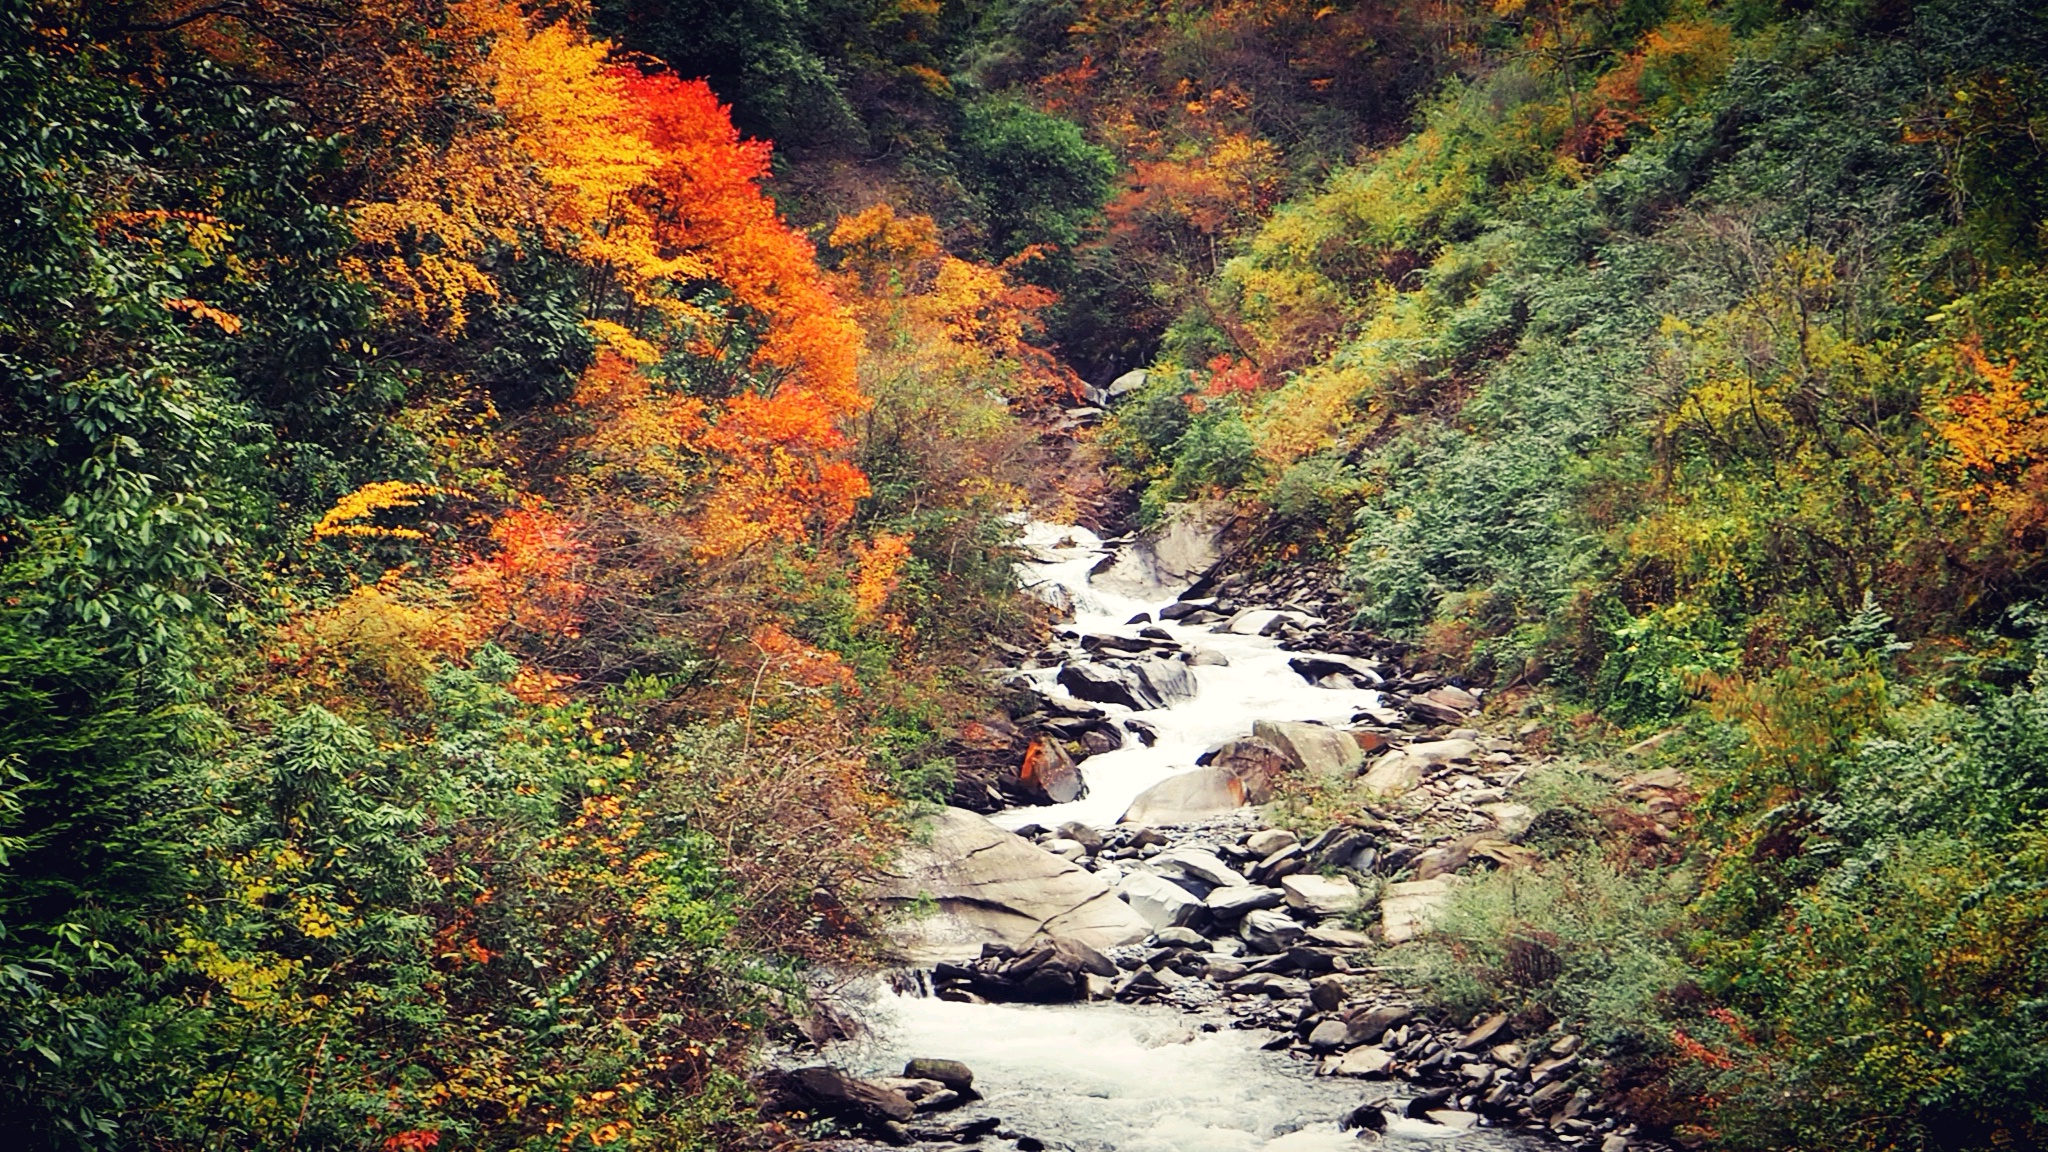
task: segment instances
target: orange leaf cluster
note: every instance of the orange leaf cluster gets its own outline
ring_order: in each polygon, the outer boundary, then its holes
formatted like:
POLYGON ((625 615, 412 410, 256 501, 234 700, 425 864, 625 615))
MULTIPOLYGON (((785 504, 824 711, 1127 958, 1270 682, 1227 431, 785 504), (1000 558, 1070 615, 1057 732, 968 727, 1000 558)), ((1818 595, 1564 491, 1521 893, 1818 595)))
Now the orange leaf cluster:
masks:
POLYGON ((2048 410, 2031 394, 2029 384, 2019 378, 2016 360, 2002 366, 1992 363, 1974 342, 1959 349, 1964 362, 1981 386, 1950 396, 1934 419, 1934 427, 1950 450, 1949 471, 1956 484, 1945 494, 1967 513, 1985 505, 2004 514, 2009 532, 2018 537, 2048 524, 2048 410))
POLYGON ((590 589, 574 575, 585 560, 585 550, 574 537, 573 524, 557 514, 538 508, 521 508, 503 514, 493 525, 489 536, 494 548, 489 554, 471 558, 452 573, 451 584, 469 595, 472 618, 479 626, 497 634, 516 629, 538 637, 575 636, 583 620, 582 607, 590 589))

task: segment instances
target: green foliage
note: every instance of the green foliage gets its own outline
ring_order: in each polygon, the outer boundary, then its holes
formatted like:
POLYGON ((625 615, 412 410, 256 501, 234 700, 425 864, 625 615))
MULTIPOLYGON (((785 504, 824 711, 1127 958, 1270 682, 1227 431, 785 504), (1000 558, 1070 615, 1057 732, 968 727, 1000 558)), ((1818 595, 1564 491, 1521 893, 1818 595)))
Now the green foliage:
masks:
POLYGON ((1489 873, 1459 887, 1448 902, 1433 940, 1406 948, 1399 961, 1433 987, 1448 1009, 1461 1013, 1500 1003, 1519 1008, 1538 1006, 1600 1046, 1636 1054, 1661 1052, 1669 1042, 1661 1024, 1660 998, 1689 973, 1677 941, 1690 882, 1686 876, 1643 872, 1593 852, 1581 852, 1550 863, 1541 871, 1507 870, 1489 873))
POLYGON ((1108 197, 1117 166, 1109 151, 1088 142, 1077 124, 1011 99, 991 98, 967 104, 962 110, 956 150, 962 182, 980 207, 986 233, 985 248, 996 259, 1006 259, 1035 244, 1068 248, 1077 243, 1108 197))

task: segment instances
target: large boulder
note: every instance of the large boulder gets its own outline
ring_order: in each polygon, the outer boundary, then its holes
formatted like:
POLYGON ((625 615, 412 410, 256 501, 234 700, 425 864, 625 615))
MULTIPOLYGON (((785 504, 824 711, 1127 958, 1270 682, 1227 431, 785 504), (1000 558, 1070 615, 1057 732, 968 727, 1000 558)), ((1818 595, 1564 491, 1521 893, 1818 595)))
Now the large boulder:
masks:
POLYGON ((1068 938, 1041 935, 1017 947, 999 943, 985 944, 979 957, 967 963, 940 962, 933 967, 933 978, 941 997, 963 990, 990 1000, 1041 1003, 1069 1002, 1087 998, 1090 976, 1105 980, 1120 973, 1114 963, 1092 948, 1068 938))
POLYGON ((1101 878, 967 811, 948 807, 932 819, 927 841, 907 845, 887 871, 876 879, 871 892, 886 907, 901 910, 929 907, 929 914, 900 918, 890 932, 898 951, 917 962, 973 957, 987 941, 1019 945, 1042 932, 1100 950, 1143 939, 1150 927, 1110 891, 1101 878))
POLYGON ((1092 578, 1094 586, 1141 600, 1157 600, 1187 589, 1214 568, 1222 560, 1224 539, 1237 513, 1225 501, 1202 501, 1176 506, 1157 529, 1146 532, 1119 553, 1112 565, 1092 578))
POLYGON ((1170 707, 1194 699, 1198 691, 1197 682, 1186 664, 1155 658, 1150 658, 1136 663, 1131 668, 1153 698, 1159 701, 1158 706, 1170 707))
POLYGON ((901 1130, 895 1126, 915 1115, 917 1108, 904 1093, 892 1087, 852 1076, 841 1070, 823 1065, 766 1074, 760 1087, 763 1110, 772 1114, 798 1113, 829 1116, 862 1129, 891 1143, 903 1142, 901 1130))
POLYGON ((1096 703, 1114 704, 1140 711, 1158 707, 1161 703, 1132 669, 1118 665, 1090 662, 1067 664, 1056 675, 1057 682, 1076 698, 1096 703))
POLYGON ((1169 706, 1193 699, 1197 691, 1196 681, 1186 665, 1156 658, 1147 658, 1134 661, 1075 663, 1062 667, 1056 677, 1058 683, 1076 698, 1097 703, 1116 704, 1139 711, 1169 706))
POLYGON ((1364 763, 1365 753, 1350 733, 1316 724, 1296 722, 1259 721, 1254 726, 1254 736, 1276 749, 1298 768, 1325 780, 1349 781, 1364 763))
POLYGON ((1120 819, 1120 823, 1140 825, 1184 824, 1231 812, 1245 805, 1248 799, 1247 789, 1242 781, 1228 772, 1214 767, 1203 767, 1177 773, 1154 785, 1138 795, 1120 819))
POLYGON ((1077 765, 1060 741, 1047 735, 1041 735, 1031 741, 1022 758, 1008 791, 1018 794, 1033 803, 1048 804, 1067 803, 1085 796, 1086 787, 1077 765))
POLYGON ((1204 756, 1203 763, 1226 770, 1244 782, 1250 803, 1261 804, 1270 800, 1278 778, 1295 766, 1290 758, 1265 740, 1254 738, 1228 741, 1204 756))

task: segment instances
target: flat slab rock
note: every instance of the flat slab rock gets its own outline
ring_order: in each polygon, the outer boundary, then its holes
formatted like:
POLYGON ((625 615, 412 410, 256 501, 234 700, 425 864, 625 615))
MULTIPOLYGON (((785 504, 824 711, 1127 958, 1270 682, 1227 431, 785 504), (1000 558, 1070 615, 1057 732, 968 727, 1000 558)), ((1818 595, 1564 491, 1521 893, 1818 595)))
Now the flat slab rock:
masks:
POLYGON ((1144 939, 1151 926, 1113 893, 1101 878, 964 809, 946 808, 932 819, 928 840, 907 845, 887 872, 875 878, 873 893, 884 906, 904 913, 889 928, 895 950, 906 959, 920 963, 972 959, 988 941, 1019 945, 1041 932, 1074 939, 1100 951, 1144 939), (937 908, 928 915, 908 915, 911 906, 928 902, 937 908))
POLYGON ((1288 906, 1322 918, 1345 916, 1362 907, 1363 897, 1357 886, 1348 879, 1324 877, 1307 872, 1282 878, 1279 883, 1288 906))
POLYGON ((1454 877, 1439 877, 1431 879, 1388 884, 1381 898, 1381 928, 1386 944, 1398 944, 1411 940, 1434 928, 1437 917, 1454 886, 1454 877))

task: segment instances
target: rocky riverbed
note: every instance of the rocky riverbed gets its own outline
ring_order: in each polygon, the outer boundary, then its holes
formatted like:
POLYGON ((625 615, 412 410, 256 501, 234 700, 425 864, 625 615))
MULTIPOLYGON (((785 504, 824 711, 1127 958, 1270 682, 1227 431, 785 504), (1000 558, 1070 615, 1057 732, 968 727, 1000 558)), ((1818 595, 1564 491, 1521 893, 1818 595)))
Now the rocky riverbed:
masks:
POLYGON ((896 909, 896 945, 907 967, 839 991, 867 1030, 772 1081, 769 1106, 799 1119, 828 1118, 856 1142, 1108 1150, 1303 1149, 1418 1142, 1462 1148, 1651 1148, 1604 1106, 1599 1055, 1549 1020, 1503 1016, 1442 1019, 1384 961, 1385 950, 1427 932, 1447 895, 1473 869, 1527 867, 1531 814, 1514 789, 1544 762, 1516 737, 1478 721, 1484 694, 1408 668, 1402 647, 1338 627, 1334 592, 1307 575, 1282 585, 1214 575, 1200 548, 1167 536, 1121 553, 1080 530, 1032 524, 1027 582, 1073 611, 1073 622, 1040 651, 1014 651, 1008 713, 968 727, 985 756, 875 894, 896 909), (1325 816, 1289 821, 1271 801, 1281 791, 1319 796, 1325 816))

